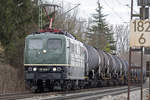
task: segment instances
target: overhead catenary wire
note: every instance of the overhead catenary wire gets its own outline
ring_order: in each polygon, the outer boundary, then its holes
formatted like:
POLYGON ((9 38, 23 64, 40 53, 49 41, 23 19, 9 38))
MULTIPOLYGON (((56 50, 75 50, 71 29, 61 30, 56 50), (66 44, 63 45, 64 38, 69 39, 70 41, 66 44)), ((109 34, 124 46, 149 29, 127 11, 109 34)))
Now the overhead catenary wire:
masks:
POLYGON ((78 4, 69 10, 63 13, 65 14, 69 12, 79 6, 81 4, 78 4))
POLYGON ((118 0, 115 1, 121 5, 123 4, 118 0))
POLYGON ((114 9, 115 8, 113 8, 104 0, 103 0, 106 5, 110 8, 117 17, 119 17, 122 22, 126 22, 125 21, 114 9))
MULTIPOLYGON (((125 4, 123 4, 118 0, 115 1, 120 5, 127 7, 131 9, 131 6, 128 4, 123 5, 125 4)), ((134 13, 138 13, 138 12, 133 9, 134 13)))
POLYGON ((125 22, 123 18, 114 10, 115 9, 110 6, 109 5, 105 0, 103 0, 106 5, 113 11, 116 16, 120 18, 123 22, 125 22))

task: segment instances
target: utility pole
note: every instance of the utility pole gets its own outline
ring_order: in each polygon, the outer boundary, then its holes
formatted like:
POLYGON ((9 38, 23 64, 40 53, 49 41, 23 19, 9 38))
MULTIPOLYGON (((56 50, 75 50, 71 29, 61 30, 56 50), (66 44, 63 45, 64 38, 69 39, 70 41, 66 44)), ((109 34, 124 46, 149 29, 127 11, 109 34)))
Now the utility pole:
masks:
POLYGON ((38 0, 39 12, 39 21, 38 22, 40 31, 42 29, 43 21, 42 20, 43 12, 41 11, 43 11, 41 6, 39 6, 43 3, 42 2, 41 0, 38 0))
MULTIPOLYGON (((140 19, 145 20, 145 19, 149 19, 149 8, 145 8, 145 7, 144 3, 145 5, 144 0, 141 0, 142 4, 141 8, 140 9, 140 19)), ((150 73, 148 69, 149 75, 149 95, 148 100, 150 100, 150 73)), ((143 93, 142 91, 141 93, 143 93)), ((148 67, 149 67, 149 66, 148 65, 148 67)))
MULTIPOLYGON (((129 54, 129 61, 128 76, 128 100, 130 100, 130 86, 133 84, 129 81, 133 81, 132 80, 130 73, 131 69, 137 69, 137 68, 141 70, 140 75, 141 73, 140 78, 141 79, 140 82, 141 84, 138 85, 141 87, 141 100, 143 100, 143 52, 144 48, 141 44, 140 48, 130 47, 129 54), (132 66, 131 61, 131 57, 132 57, 131 55, 134 50, 134 52, 136 51, 140 51, 141 53, 141 62, 140 67, 138 66, 139 67, 135 66, 132 66)), ((133 5, 133 1, 134 1, 136 0, 131 0, 131 17, 130 15, 131 19, 131 23, 133 18, 133 17, 137 17, 141 20, 139 21, 144 21, 144 20, 149 18, 149 8, 145 7, 148 6, 149 6, 149 4, 150 0, 146 1, 148 0, 138 0, 138 6, 140 6, 140 14, 133 14, 133 7, 134 9, 133 5)), ((132 22, 131 26, 133 24, 132 22)), ((143 32, 142 34, 144 34, 143 32)))
MULTIPOLYGON (((141 77, 141 100, 143 100, 143 56, 143 51, 144 47, 141 47, 142 51, 141 52, 141 66, 142 68, 141 73, 142 75, 140 75, 141 77)), ((143 20, 145 19, 145 14, 144 10, 145 12, 144 8, 145 10, 144 0, 141 0, 142 4, 142 6, 140 12, 140 19, 143 20)))
POLYGON ((145 18, 145 9, 144 0, 140 0, 142 1, 142 4, 140 12, 140 19, 144 20, 145 18))
POLYGON ((149 66, 148 70, 149 80, 149 95, 148 100, 150 100, 150 55, 149 57, 149 63, 148 68, 149 66))
MULTIPOLYGON (((43 4, 42 0, 38 0, 39 12, 39 29, 42 30, 43 28, 43 22, 42 18, 43 14, 43 9, 45 13, 48 18, 49 22, 49 29, 52 29, 52 24, 54 21, 56 14, 56 8, 61 7, 56 4, 47 4, 49 3, 43 4), (51 12, 51 14, 48 13, 46 9, 46 7, 52 7, 53 8, 53 12, 51 12), (53 15, 52 16, 50 19, 49 15, 53 15)), ((77 4, 77 5, 64 13, 62 14, 65 14, 71 11, 80 5, 81 4, 77 4)))

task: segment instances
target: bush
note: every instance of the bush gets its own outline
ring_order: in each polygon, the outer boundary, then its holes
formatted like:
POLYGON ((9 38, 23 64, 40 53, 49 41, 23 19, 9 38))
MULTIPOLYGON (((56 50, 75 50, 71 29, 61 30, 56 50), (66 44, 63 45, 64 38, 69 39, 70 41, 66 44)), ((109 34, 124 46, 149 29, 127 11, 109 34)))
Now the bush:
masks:
POLYGON ((8 45, 7 46, 5 50, 6 60, 7 58, 8 63, 17 68, 19 68, 23 66, 23 58, 24 50, 23 52, 24 48, 24 39, 20 40, 22 39, 18 40, 15 42, 13 42, 8 45))

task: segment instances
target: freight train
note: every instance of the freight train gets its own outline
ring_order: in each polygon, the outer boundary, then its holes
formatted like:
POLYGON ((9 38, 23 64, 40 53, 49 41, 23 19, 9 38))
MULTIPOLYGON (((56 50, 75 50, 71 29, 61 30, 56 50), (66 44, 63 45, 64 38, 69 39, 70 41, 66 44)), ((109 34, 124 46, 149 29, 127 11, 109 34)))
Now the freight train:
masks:
MULTIPOLYGON (((58 30, 47 30, 49 31, 37 32, 33 33, 27 36, 25 40, 24 58, 25 74, 25 81, 27 86, 35 92, 39 91, 59 89, 63 90, 67 90, 84 88, 97 87, 113 85, 123 85, 127 84, 128 78, 128 62, 125 60, 115 55, 110 54, 83 43, 77 40, 70 34, 69 33, 58 30)), ((133 70, 131 72, 132 77, 133 77, 132 81, 137 82, 141 81, 139 76, 140 74, 139 70, 133 70)), ((143 74, 143 78, 145 81, 145 70, 143 74)))

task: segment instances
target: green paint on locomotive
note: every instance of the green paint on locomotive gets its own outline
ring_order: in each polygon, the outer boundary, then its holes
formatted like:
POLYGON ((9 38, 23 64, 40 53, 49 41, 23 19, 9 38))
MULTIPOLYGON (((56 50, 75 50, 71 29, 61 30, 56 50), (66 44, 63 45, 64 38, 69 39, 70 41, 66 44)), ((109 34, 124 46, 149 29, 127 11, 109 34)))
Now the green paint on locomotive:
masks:
POLYGON ((46 33, 42 33, 40 34, 36 34, 28 35, 26 38, 25 43, 24 60, 24 64, 68 64, 68 61, 65 59, 67 58, 66 53, 66 37, 63 35, 54 34, 46 33))

